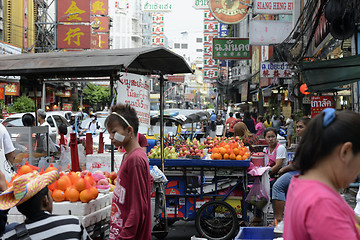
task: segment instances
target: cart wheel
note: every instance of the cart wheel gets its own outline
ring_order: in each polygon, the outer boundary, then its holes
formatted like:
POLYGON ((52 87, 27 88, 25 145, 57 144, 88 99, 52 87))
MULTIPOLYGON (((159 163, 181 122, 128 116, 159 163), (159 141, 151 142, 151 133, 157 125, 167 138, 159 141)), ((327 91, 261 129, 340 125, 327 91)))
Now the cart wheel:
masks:
POLYGON ((237 215, 233 207, 227 203, 222 201, 212 201, 204 204, 197 212, 195 220, 195 224, 198 232, 200 236, 206 238, 210 240, 228 240, 234 237, 238 230, 238 222, 237 215))
POLYGON ((168 235, 168 231, 169 230, 165 229, 165 223, 164 219, 162 219, 153 227, 153 231, 152 235, 153 235, 158 239, 166 239, 164 238, 168 235))

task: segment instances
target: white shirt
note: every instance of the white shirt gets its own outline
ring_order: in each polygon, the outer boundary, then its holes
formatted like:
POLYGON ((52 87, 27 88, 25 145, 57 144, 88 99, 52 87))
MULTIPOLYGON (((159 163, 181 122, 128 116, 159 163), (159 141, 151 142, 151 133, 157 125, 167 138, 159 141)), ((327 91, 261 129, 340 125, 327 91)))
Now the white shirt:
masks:
MULTIPOLYGON (((280 144, 277 149, 276 155, 276 159, 284 159, 283 162, 282 167, 283 167, 287 166, 288 162, 287 150, 286 149, 282 144, 280 144)), ((264 151, 266 153, 265 156, 265 165, 266 167, 269 161, 267 154, 272 154, 274 152, 269 153, 267 153, 267 149, 269 148, 265 148, 264 151)), ((270 152, 270 150, 268 151, 270 152)))
POLYGON ((43 122, 40 126, 48 126, 49 135, 51 132, 50 127, 51 127, 47 121, 43 122))
POLYGON ((4 150, 5 154, 7 154, 13 152, 15 149, 11 140, 10 134, 8 132, 6 128, 3 124, 0 124, 0 132, 2 136, 4 146, 4 150))
POLYGON ((100 126, 100 125, 96 120, 95 123, 92 121, 91 121, 88 126, 88 127, 87 131, 90 132, 95 133, 96 129, 97 131, 97 126, 101 127, 100 126))

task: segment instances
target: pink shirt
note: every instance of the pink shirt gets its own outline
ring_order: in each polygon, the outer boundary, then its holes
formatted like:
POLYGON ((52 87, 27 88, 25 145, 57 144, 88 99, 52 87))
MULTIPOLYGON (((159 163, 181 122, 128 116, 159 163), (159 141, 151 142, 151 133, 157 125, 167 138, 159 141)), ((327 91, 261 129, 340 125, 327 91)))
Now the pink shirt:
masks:
POLYGON ((125 157, 122 162, 118 172, 112 201, 111 216, 109 239, 112 240, 129 239, 140 240, 151 240, 151 214, 150 197, 152 185, 152 178, 150 174, 148 159, 143 149, 141 148, 137 148, 125 157))
POLYGON ((265 129, 265 125, 261 122, 260 122, 256 124, 255 129, 257 130, 256 135, 260 136, 263 135, 265 129))
POLYGON ((360 235, 356 226, 353 209, 347 204, 340 194, 335 191, 328 186, 316 180, 303 180, 296 176, 292 178, 287 194, 284 222, 284 239, 299 240, 351 240, 360 239, 360 235))

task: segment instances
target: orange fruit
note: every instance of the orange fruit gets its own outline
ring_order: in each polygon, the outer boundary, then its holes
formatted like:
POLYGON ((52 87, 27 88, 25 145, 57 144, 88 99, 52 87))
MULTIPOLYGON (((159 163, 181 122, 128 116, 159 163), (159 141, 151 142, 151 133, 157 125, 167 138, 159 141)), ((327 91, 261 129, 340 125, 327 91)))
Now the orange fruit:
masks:
POLYGON ((49 167, 45 170, 45 173, 55 170, 58 171, 58 169, 54 167, 53 166, 52 162, 49 167))
POLYGON ((75 183, 75 187, 80 193, 84 190, 86 189, 86 183, 84 178, 79 178, 77 182, 75 183))
POLYGON ((242 160, 242 156, 241 155, 237 155, 236 158, 236 160, 242 160))
POLYGON ((69 187, 65 192, 65 199, 72 202, 76 202, 79 201, 80 197, 79 195, 80 195, 78 191, 73 187, 69 187))
POLYGON ((74 185, 76 183, 79 178, 79 176, 74 172, 70 172, 66 175, 70 178, 71 182, 71 184, 74 185))
POLYGON ((65 194, 62 190, 56 189, 55 189, 52 194, 53 200, 56 202, 60 202, 65 200, 65 194))
POLYGON ((96 199, 99 193, 98 189, 96 187, 92 187, 89 189, 92 195, 93 199, 96 199))
POLYGON ((232 147, 228 144, 227 143, 224 147, 224 148, 229 149, 232 147))
POLYGON ((84 178, 90 185, 91 186, 96 186, 96 183, 90 172, 89 171, 88 176, 87 174, 84 178))
POLYGON ((247 159, 250 155, 249 152, 245 152, 244 157, 245 155, 247 159))
POLYGON ((235 155, 238 155, 239 153, 239 149, 238 148, 234 148, 233 151, 235 155))
POLYGON ((80 198, 81 202, 86 203, 90 202, 93 198, 93 197, 92 193, 90 189, 86 189, 80 192, 80 198))
POLYGON ((20 173, 22 174, 26 174, 32 172, 33 170, 30 166, 25 164, 26 165, 23 165, 20 169, 20 173))
POLYGON ((210 156, 210 157, 213 161, 215 158, 215 153, 212 153, 210 156))
POLYGON ((227 149, 223 147, 222 147, 219 149, 221 154, 224 155, 227 151, 227 149))
POLYGON ((232 160, 236 160, 236 155, 233 153, 230 154, 230 159, 232 160))
POLYGON ((246 160, 247 158, 248 157, 244 154, 242 157, 242 160, 246 160))
POLYGON ((64 191, 69 187, 71 186, 71 181, 69 177, 65 175, 61 176, 57 181, 57 185, 56 188, 61 190, 64 191))
POLYGON ((241 148, 238 153, 240 155, 244 155, 245 153, 246 152, 242 149, 244 148, 241 148))
POLYGON ((212 149, 212 152, 215 153, 219 153, 219 148, 216 147, 212 149))
POLYGON ((223 159, 229 159, 230 157, 231 156, 227 153, 226 152, 223 156, 223 159))

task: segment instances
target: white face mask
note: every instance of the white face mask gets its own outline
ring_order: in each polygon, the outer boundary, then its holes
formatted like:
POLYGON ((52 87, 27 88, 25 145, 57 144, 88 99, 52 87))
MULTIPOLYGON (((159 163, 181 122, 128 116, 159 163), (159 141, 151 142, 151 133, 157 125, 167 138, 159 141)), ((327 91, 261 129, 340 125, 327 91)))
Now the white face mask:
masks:
POLYGON ((114 136, 114 139, 120 142, 123 142, 125 138, 125 136, 120 134, 116 132, 114 136))
POLYGON ((92 121, 96 120, 94 119, 96 118, 91 118, 92 121))

